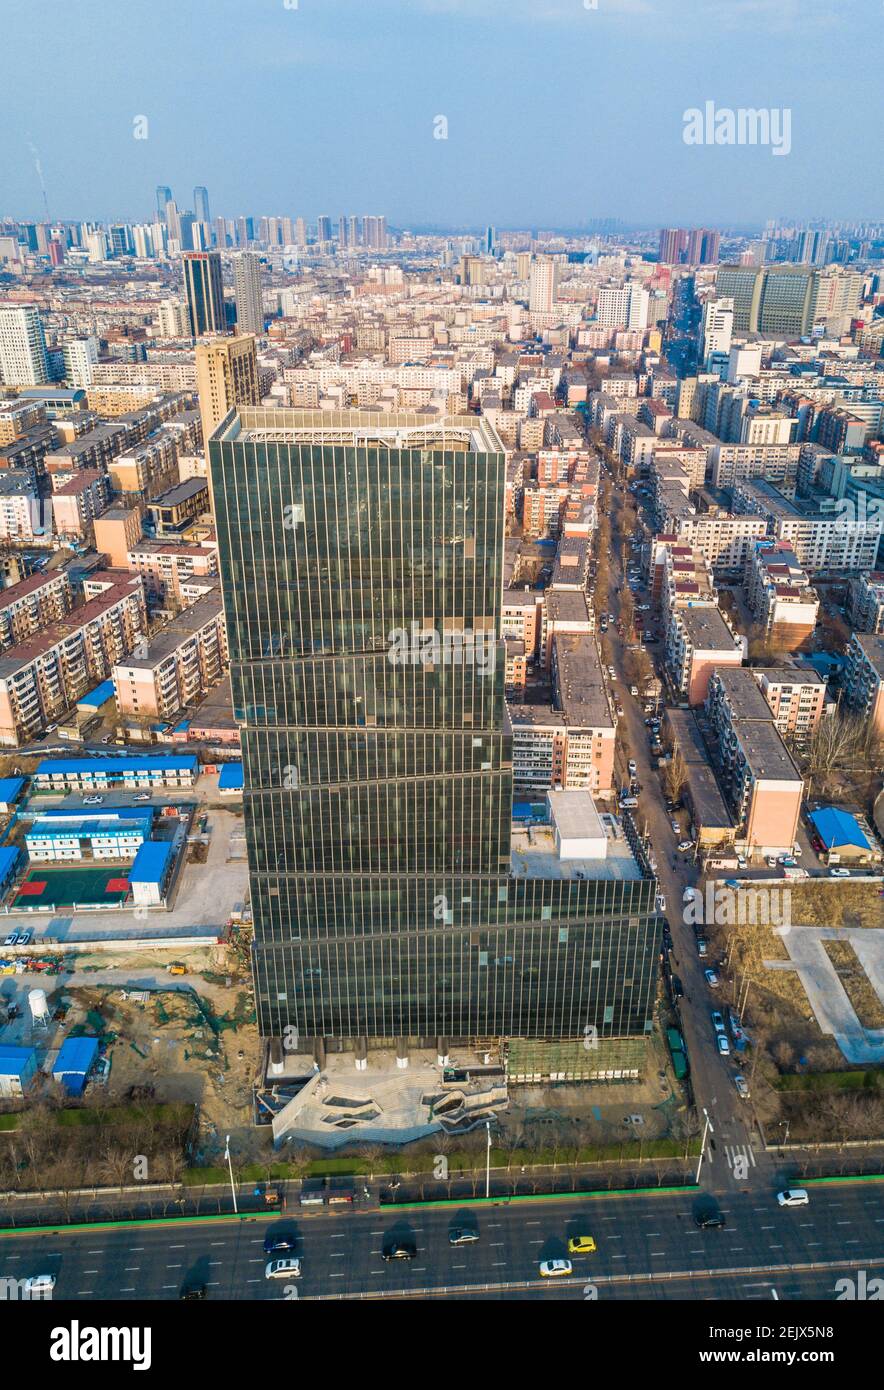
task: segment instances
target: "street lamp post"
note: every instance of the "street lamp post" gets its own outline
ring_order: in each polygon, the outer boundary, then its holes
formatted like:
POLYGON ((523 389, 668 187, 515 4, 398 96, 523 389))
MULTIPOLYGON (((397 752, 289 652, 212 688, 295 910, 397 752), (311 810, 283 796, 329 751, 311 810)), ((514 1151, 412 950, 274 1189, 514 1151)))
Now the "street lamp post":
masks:
POLYGON ((232 1161, 229 1146, 229 1141, 230 1137, 228 1133, 225 1143, 225 1158, 227 1159, 229 1170, 234 1213, 237 1214, 238 1210, 234 1180, 232 1165, 232 1161))
POLYGON ((485 1193, 486 1199, 490 1197, 490 1169, 491 1147, 491 1134, 490 1121, 486 1121, 486 1132, 487 1136, 486 1155, 486 1191, 485 1193))
POLYGON ((705 1106, 703 1112, 705 1119, 704 1129, 701 1144, 701 1148, 695 1181, 698 1185, 700 1177, 700 1173, 705 1151, 706 1140, 709 1133, 715 1133, 705 1106))

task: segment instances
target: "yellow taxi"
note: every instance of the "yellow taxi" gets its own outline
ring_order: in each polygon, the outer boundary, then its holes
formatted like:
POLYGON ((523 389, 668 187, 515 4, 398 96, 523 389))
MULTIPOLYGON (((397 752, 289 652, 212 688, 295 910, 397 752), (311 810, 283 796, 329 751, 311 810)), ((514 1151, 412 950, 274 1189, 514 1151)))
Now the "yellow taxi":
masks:
POLYGON ((568 1245, 568 1254, 585 1254, 594 1253, 597 1249, 595 1239, 589 1235, 577 1235, 569 1238, 568 1245))

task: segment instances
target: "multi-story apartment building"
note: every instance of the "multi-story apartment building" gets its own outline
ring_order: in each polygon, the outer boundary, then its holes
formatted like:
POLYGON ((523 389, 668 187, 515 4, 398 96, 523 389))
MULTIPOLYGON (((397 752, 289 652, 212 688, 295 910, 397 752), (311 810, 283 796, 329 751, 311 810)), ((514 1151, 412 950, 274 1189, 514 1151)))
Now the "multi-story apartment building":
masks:
POLYGON ((843 682, 845 703, 847 707, 867 719, 875 730, 884 736, 884 635, 853 633, 847 651, 843 682))
POLYGON ((751 672, 772 712, 777 729, 783 737, 790 736, 803 740, 809 738, 819 725, 821 720, 833 707, 827 698, 825 681, 810 668, 784 666, 780 667, 755 667, 751 672))
POLYGON ((719 570, 743 572, 755 541, 767 533, 767 522, 762 516, 698 514, 680 516, 672 533, 658 535, 657 541, 675 540, 700 551, 714 568, 719 570))
POLYGON ((59 719, 82 694, 109 676, 115 664, 141 641, 147 626, 143 586, 137 577, 119 584, 113 575, 106 590, 67 613, 63 619, 50 623, 25 641, 6 650, 0 657, 0 744, 14 747, 39 735, 50 721, 59 719))
POLYGON ((248 333, 236 336, 205 340, 196 344, 196 373, 203 437, 207 439, 232 407, 242 404, 260 404, 260 388, 255 337, 248 333))
POLYGON ((39 540, 45 543, 53 536, 52 504, 50 500, 40 498, 36 486, 27 474, 16 472, 0 473, 0 541, 24 543, 39 540))
POLYGON ((715 734, 715 755, 719 779, 737 828, 737 845, 742 844, 750 853, 763 854, 790 852, 795 842, 803 793, 803 779, 775 724, 773 714, 750 670, 715 669, 710 676, 705 712, 715 734))
POLYGON ((755 543, 747 568, 745 586, 748 605, 761 631, 776 649, 791 652, 803 645, 815 630, 819 608, 819 598, 790 546, 780 541, 765 539, 755 543))
POLYGON ((846 619, 856 631, 878 634, 884 632, 884 571, 871 571, 855 577, 850 581, 846 619))
POLYGON ((124 505, 134 505, 153 499, 178 483, 177 459, 178 455, 178 440, 171 431, 161 430, 148 442, 130 453, 122 454, 112 460, 109 466, 109 473, 114 490, 124 505))
POLYGON ((166 607, 169 603, 179 606, 185 603, 187 593, 196 581, 202 586, 210 585, 217 579, 218 571, 217 549, 214 545, 191 545, 142 540, 133 544, 127 555, 128 567, 142 577, 149 603, 166 607))
POLYGON ((854 520, 845 512, 820 512, 810 505, 791 501, 767 481, 740 482, 734 489, 734 508, 744 514, 765 517, 768 532, 791 547, 799 565, 810 571, 823 572, 872 569, 876 562, 884 528, 884 513, 871 508, 854 520))
POLYGON ((701 705, 706 698, 710 676, 715 667, 741 666, 744 654, 741 640, 736 638, 718 608, 712 607, 674 608, 669 615, 665 640, 665 665, 673 688, 692 706, 701 705))
POLYGON ((29 387, 41 385, 49 381, 47 352, 42 321, 38 308, 33 305, 3 305, 0 309, 0 384, 29 387))
POLYGON ((196 519, 208 511, 210 506, 208 482, 206 478, 195 477, 183 482, 176 483, 173 487, 154 497, 146 509, 145 526, 158 538, 179 537, 196 519))
POLYGON ((171 720, 220 680, 228 666, 227 642, 220 590, 216 588, 184 610, 151 640, 145 654, 131 654, 114 666, 112 675, 117 706, 120 714, 143 720, 156 719, 171 720))
POLYGON ((99 515, 107 509, 111 495, 110 483, 107 475, 103 471, 86 469, 54 488, 51 501, 54 529, 57 535, 91 543, 94 538, 94 522, 99 515))
POLYGON ((718 607, 718 599, 710 563, 702 553, 688 546, 669 543, 658 547, 654 558, 655 570, 659 566, 662 570, 658 585, 656 573, 652 585, 652 593, 659 593, 664 612, 668 613, 675 609, 718 607))
POLYGON ((582 789, 600 797, 612 792, 614 768, 615 726, 594 640, 587 632, 559 632, 551 642, 554 701, 552 705, 515 704, 508 707, 509 726, 512 734, 513 778, 516 793, 541 793, 547 788, 582 789))
POLYGON ((45 573, 35 573, 0 591, 0 650, 22 643, 51 622, 62 619, 73 605, 73 590, 66 570, 58 570, 45 573))

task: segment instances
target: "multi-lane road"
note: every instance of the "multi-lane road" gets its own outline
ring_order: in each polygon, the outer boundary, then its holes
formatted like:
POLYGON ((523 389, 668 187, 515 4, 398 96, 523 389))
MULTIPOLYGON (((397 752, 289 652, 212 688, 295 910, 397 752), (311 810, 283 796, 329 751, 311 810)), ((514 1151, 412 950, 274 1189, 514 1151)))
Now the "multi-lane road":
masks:
POLYGON ((647 1195, 494 1205, 480 1209, 358 1210, 237 1221, 231 1218, 161 1229, 147 1225, 118 1230, 59 1231, 0 1237, 0 1278, 16 1280, 47 1272, 56 1275, 55 1300, 177 1300, 185 1282, 204 1283, 208 1298, 245 1300, 410 1297, 554 1297, 574 1299, 691 1298, 736 1299, 836 1299, 836 1283, 865 1269, 867 1280, 884 1274, 884 1183, 812 1188, 808 1207, 779 1208, 773 1186, 699 1194, 647 1195), (272 1230, 294 1234, 303 1275, 296 1281, 265 1279, 264 1236, 272 1230), (539 1278, 540 1261, 567 1257, 567 1240, 572 1235, 592 1235, 598 1249, 591 1255, 572 1255, 573 1277, 554 1281, 539 1278), (381 1250, 396 1239, 413 1241, 417 1253, 410 1262, 384 1263, 381 1250), (694 1220, 699 1210, 714 1208, 726 1216, 725 1229, 700 1230, 694 1220), (454 1246, 448 1242, 451 1227, 475 1228, 480 1237, 474 1244, 454 1246))

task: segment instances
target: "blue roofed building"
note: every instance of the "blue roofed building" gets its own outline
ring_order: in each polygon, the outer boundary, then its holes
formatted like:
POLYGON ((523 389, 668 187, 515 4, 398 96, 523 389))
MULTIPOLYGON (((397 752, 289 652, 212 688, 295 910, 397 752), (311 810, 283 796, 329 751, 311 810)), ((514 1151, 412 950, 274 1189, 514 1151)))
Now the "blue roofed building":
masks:
POLYGON ((219 778, 219 794, 230 796, 241 796, 243 791, 243 765, 241 761, 225 763, 221 766, 219 778))
POLYGON ((135 906, 156 906, 161 904, 165 898, 175 861, 173 841, 146 841, 139 849, 128 876, 135 906))
POLYGON ((34 789, 39 791, 104 790, 122 787, 136 789, 164 788, 169 789, 193 787, 199 774, 199 761, 195 755, 134 755, 118 756, 98 754, 79 758, 54 758, 41 761, 32 778, 34 789))
POLYGON ((25 779, 20 776, 0 779, 0 812, 9 812, 20 795, 25 779))
POLYGON ((53 1079, 61 1083, 71 1095, 78 1096, 82 1094, 90 1071, 98 1054, 99 1043, 95 1037, 70 1037, 65 1040, 60 1049, 52 1071, 53 1079))
POLYGON ((37 1063, 36 1053, 33 1048, 0 1044, 0 1099, 14 1099, 22 1096, 28 1084, 36 1073, 37 1063))
POLYGON ((106 680, 80 698, 77 702, 77 710, 87 716, 96 714, 112 705, 114 700, 114 688, 112 680, 106 680))
POLYGON ((4 894, 15 877, 18 866, 22 856, 20 848, 16 846, 0 846, 0 898, 4 894))
POLYGON ((87 807, 57 808, 37 818, 26 834, 25 841, 30 859, 36 861, 81 860, 88 857, 94 860, 131 860, 150 835, 153 822, 153 811, 149 808, 102 808, 93 812, 87 807))
POLYGON ((831 806, 818 808, 808 816, 832 863, 843 862, 868 863, 880 858, 880 852, 870 830, 866 830, 855 816, 839 808, 831 806))

